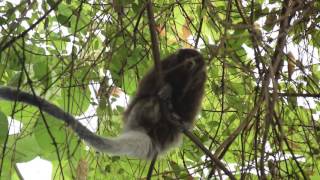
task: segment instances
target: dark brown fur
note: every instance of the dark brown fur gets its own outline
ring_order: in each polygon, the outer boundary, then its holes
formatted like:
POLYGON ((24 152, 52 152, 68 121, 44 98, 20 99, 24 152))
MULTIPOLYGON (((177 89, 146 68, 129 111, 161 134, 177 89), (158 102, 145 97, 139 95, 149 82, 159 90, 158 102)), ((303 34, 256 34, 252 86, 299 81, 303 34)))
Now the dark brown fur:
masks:
MULTIPOLYGON (((194 50, 190 49, 183 49, 161 61, 161 65, 165 83, 171 87, 171 97, 169 100, 172 104, 174 113, 179 116, 179 121, 185 126, 190 128, 199 109, 203 94, 206 77, 205 63, 201 54, 194 50)), ((142 130, 149 135, 153 143, 153 147, 150 155, 161 152, 174 145, 176 141, 180 138, 181 130, 170 121, 178 119, 168 119, 169 116, 162 114, 164 113, 169 113, 160 108, 161 98, 158 98, 159 91, 163 90, 158 85, 158 78, 155 69, 152 69, 141 81, 135 97, 125 112, 125 117, 126 129, 135 129, 142 130), (132 112, 137 105, 140 110, 134 110, 137 112, 132 112), (131 118, 134 122, 127 121, 131 118), (154 108, 148 108, 149 106, 154 108)))

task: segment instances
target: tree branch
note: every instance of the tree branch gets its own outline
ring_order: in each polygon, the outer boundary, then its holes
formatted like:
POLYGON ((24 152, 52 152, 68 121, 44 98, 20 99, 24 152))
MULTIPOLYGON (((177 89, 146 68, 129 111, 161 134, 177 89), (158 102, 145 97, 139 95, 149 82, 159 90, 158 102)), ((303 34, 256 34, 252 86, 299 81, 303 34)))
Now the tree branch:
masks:
POLYGON ((236 179, 232 173, 228 170, 222 162, 207 149, 198 138, 189 131, 187 129, 183 128, 182 128, 185 135, 195 144, 208 156, 209 156, 212 161, 213 161, 215 165, 221 169, 231 180, 236 180, 236 179))
MULTIPOLYGON (((146 8, 147 8, 148 21, 151 38, 151 44, 153 55, 154 63, 155 65, 156 77, 158 77, 158 87, 161 87, 164 83, 163 77, 162 74, 160 58, 160 55, 158 42, 156 28, 156 24, 154 18, 153 8, 151 0, 148 0, 146 8)), ((153 158, 150 165, 148 172, 147 177, 148 180, 151 180, 151 178, 154 166, 157 158, 157 153, 153 158)))
POLYGON ((158 84, 160 87, 163 83, 163 80, 160 60, 160 56, 159 47, 156 29, 156 24, 154 18, 153 8, 151 0, 148 0, 147 3, 147 7, 148 21, 151 38, 151 44, 154 60, 155 68, 158 79, 158 84))

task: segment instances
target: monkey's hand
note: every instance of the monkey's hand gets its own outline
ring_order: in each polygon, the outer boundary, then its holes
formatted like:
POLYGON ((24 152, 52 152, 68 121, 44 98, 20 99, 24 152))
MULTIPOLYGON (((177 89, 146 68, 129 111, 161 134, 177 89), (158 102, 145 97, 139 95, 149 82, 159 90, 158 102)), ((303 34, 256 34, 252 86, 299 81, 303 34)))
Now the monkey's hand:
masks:
POLYGON ((174 126, 178 127, 181 131, 184 131, 190 129, 191 126, 192 128, 192 123, 187 122, 183 122, 181 118, 181 116, 180 116, 174 112, 171 112, 169 117, 168 117, 170 124, 171 122, 174 126))
POLYGON ((172 102, 172 88, 170 84, 166 83, 165 83, 163 87, 159 90, 158 95, 159 100, 160 98, 160 103, 163 105, 165 105, 169 113, 174 112, 174 110, 172 102))
POLYGON ((162 86, 158 93, 158 97, 162 100, 166 101, 164 102, 169 102, 171 101, 172 93, 172 88, 170 84, 166 83, 165 83, 163 87, 162 86))

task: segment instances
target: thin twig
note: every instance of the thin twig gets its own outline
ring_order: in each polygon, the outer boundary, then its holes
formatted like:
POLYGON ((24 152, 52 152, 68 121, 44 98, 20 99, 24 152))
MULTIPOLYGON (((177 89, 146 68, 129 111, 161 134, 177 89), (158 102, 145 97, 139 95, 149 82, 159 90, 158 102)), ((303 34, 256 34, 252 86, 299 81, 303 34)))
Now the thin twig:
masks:
POLYGON ((183 130, 183 131, 185 135, 197 145, 205 154, 211 158, 211 159, 215 164, 218 167, 227 175, 228 175, 230 179, 234 180, 236 179, 232 173, 228 170, 222 162, 207 149, 198 138, 189 131, 186 129, 183 130))
POLYGON ((155 163, 157 159, 157 154, 155 154, 150 164, 147 176, 147 180, 151 180, 152 174, 155 164, 155 163))
POLYGON ((14 164, 14 168, 19 179, 20 180, 24 180, 24 179, 16 163, 14 164))
POLYGON ((34 29, 37 25, 47 17, 52 11, 58 7, 58 6, 62 1, 63 0, 59 0, 54 4, 52 5, 51 9, 47 11, 44 15, 37 20, 34 24, 30 25, 30 27, 17 36, 13 37, 13 38, 3 45, 1 44, 5 43, 3 41, 0 45, 0 52, 2 52, 7 48, 11 46, 14 42, 23 37, 30 31, 34 29))

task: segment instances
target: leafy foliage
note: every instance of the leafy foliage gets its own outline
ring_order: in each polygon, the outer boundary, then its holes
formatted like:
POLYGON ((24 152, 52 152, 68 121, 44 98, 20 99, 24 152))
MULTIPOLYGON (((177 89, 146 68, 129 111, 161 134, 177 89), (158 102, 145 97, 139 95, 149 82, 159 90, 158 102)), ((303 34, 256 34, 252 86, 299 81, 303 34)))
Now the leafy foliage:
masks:
MULTIPOLYGON (((202 109, 193 131, 207 148, 227 165, 238 178, 253 178, 294 179, 306 178, 317 179, 320 175, 320 121, 319 115, 320 79, 319 58, 320 16, 319 12, 320 2, 315 0, 301 1, 297 0, 217 1, 183 1, 164 0, 153 3, 161 54, 162 58, 182 47, 199 48, 207 61, 208 79, 202 109)), ((10 1, 0 2, 0 84, 19 88, 41 96, 76 116, 82 117, 90 107, 96 107, 98 120, 97 134, 113 136, 121 131, 121 120, 122 107, 114 107, 115 100, 122 93, 132 97, 140 79, 153 65, 148 21, 145 10, 145 1, 140 0, 102 1, 23 1, 14 3, 10 1), (89 90, 95 83, 100 85, 94 93, 89 90), (95 93, 98 100, 92 98, 95 93)), ((38 156, 51 161, 53 165, 53 179, 72 179, 83 177, 90 179, 144 179, 147 175, 149 162, 125 157, 113 157, 90 150, 61 121, 41 112, 37 108, 14 102, 0 101, 0 176, 5 179, 16 179, 20 175, 15 163, 28 161, 38 156), (24 124, 18 134, 9 134, 9 127, 12 122, 9 116, 24 124)), ((213 168, 211 160, 194 144, 185 137, 182 147, 157 160, 153 176, 158 179, 194 179, 214 177, 220 179, 217 168, 213 168)), ((94 121, 93 117, 87 117, 85 121, 94 121)))

